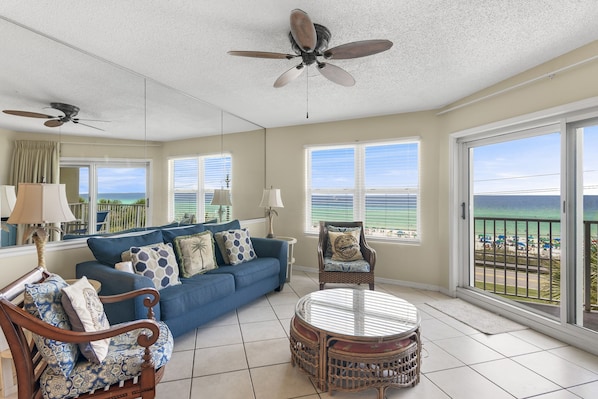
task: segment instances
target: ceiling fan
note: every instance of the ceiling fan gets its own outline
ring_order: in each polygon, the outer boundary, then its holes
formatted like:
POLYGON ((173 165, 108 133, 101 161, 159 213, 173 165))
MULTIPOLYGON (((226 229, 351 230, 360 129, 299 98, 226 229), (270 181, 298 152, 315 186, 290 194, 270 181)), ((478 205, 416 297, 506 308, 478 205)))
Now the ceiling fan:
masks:
POLYGON ((81 122, 82 119, 76 117, 80 109, 76 106, 68 104, 56 102, 50 103, 50 108, 57 110, 63 113, 64 115, 54 116, 35 112, 16 110, 3 110, 4 113, 18 116, 36 118, 49 119, 43 124, 48 127, 58 127, 68 122, 79 124, 95 129, 105 131, 103 129, 81 122))
POLYGON ((332 34, 325 26, 314 24, 306 13, 298 8, 291 12, 289 38, 294 54, 289 54, 259 51, 228 51, 229 55, 258 58, 279 59, 290 59, 301 57, 301 63, 285 72, 275 81, 274 87, 278 88, 284 86, 301 75, 305 68, 315 63, 319 72, 325 77, 335 83, 345 86, 353 86, 355 82, 354 78, 342 68, 323 61, 331 59, 336 60, 349 59, 367 56, 382 52, 391 48, 393 44, 390 40, 368 40, 351 42, 328 49, 328 44, 332 34))

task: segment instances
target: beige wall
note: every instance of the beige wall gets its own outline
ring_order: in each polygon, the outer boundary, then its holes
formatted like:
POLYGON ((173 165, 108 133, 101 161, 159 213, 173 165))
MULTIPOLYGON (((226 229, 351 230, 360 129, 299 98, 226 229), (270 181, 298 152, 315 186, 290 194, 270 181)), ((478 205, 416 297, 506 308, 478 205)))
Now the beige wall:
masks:
MULTIPOLYGON (((285 206, 275 220, 274 230, 277 235, 293 236, 298 239, 295 249, 296 265, 316 268, 316 236, 303 234, 304 214, 304 145, 343 143, 417 136, 421 137, 421 244, 416 245, 371 241, 372 245, 378 252, 377 277, 449 290, 449 214, 448 201, 451 190, 449 183, 449 133, 592 97, 598 96, 598 87, 595 83, 598 72, 598 62, 590 62, 520 87, 443 114, 437 110, 347 121, 271 129, 240 134, 224 135, 223 150, 233 154, 233 198, 235 217, 244 218, 263 217, 263 210, 257 208, 263 186, 281 188, 285 206), (266 169, 264 174, 264 147, 267 154, 266 169)), ((215 137, 166 143, 147 149, 148 157, 153 159, 154 222, 158 224, 166 220, 166 205, 167 159, 173 156, 220 153, 220 137, 215 137)), ((447 108, 474 100, 554 71, 598 54, 598 41, 451 105, 447 108)), ((91 258, 87 248, 73 248, 55 252, 48 252, 47 261, 50 269, 69 277, 73 275, 75 262, 91 258)), ((25 255, 0 251, 0 286, 35 263, 35 255, 30 247, 30 253, 25 255)), ((107 147, 104 152, 80 146, 71 148, 64 146, 64 152, 97 158, 99 154, 113 154, 118 151, 120 156, 133 156, 140 149, 107 147)), ((11 132, 0 132, 0 184, 7 174, 6 147, 15 135, 11 132)))

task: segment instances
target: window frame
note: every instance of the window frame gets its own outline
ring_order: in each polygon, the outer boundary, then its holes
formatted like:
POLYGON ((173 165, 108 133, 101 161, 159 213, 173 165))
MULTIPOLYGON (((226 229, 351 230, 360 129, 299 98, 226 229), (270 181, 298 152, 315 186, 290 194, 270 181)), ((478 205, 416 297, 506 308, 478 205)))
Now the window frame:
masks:
POLYGON ((421 137, 407 137, 399 139, 370 141, 361 141, 357 143, 318 145, 305 145, 305 210, 304 233, 308 235, 318 234, 318 228, 312 225, 312 197, 313 193, 353 195, 353 220, 364 220, 364 228, 367 222, 366 217, 366 196, 371 193, 382 194, 403 194, 407 190, 416 197, 415 233, 414 237, 372 235, 365 233, 369 240, 376 240, 416 244, 420 243, 422 234, 421 227, 421 137), (401 145, 417 144, 416 155, 417 183, 415 187, 402 188, 398 186, 387 188, 366 188, 366 147, 401 145), (316 151, 340 149, 353 148, 354 181, 352 188, 312 188, 312 153, 316 151))

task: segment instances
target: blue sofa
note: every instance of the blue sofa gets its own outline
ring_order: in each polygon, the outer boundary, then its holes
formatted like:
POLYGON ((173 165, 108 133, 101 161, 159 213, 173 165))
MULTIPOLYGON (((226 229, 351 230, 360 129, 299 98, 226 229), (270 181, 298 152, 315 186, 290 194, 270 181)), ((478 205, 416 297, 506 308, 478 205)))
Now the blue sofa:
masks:
MULTIPOLYGON (((164 321, 176 337, 254 300, 274 290, 280 291, 283 287, 286 279, 288 244, 281 240, 251 237, 252 245, 258 258, 235 266, 226 265, 218 248, 213 248, 218 268, 187 278, 179 278, 182 284, 167 287, 160 290, 160 302, 154 309, 156 319, 164 321)), ((228 223, 218 224, 198 224, 172 228, 166 228, 107 237, 91 237, 86 241, 96 259, 76 264, 76 278, 85 277, 99 281, 102 285, 100 295, 114 295, 141 288, 154 287, 152 281, 147 277, 118 270, 113 266, 121 260, 121 254, 132 247, 149 245, 161 242, 173 242, 175 236, 194 234, 208 230, 213 233, 241 228, 238 219, 228 223)), ((142 298, 114 304, 105 304, 105 311, 111 324, 145 318, 146 310, 142 303, 142 298)))

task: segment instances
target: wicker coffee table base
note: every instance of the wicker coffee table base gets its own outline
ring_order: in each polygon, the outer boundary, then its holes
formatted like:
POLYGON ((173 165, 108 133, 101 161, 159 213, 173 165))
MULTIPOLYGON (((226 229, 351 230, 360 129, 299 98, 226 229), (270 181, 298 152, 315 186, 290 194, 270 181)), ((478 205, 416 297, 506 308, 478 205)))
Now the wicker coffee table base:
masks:
POLYGON ((389 387, 402 388, 416 385, 420 379, 421 349, 419 329, 407 336, 380 342, 369 342, 362 340, 354 340, 350 338, 329 336, 293 318, 291 321, 290 338, 292 366, 296 365, 313 378, 319 389, 326 391, 348 391, 352 392, 370 389, 378 389, 378 399, 384 399, 385 390, 389 387))

